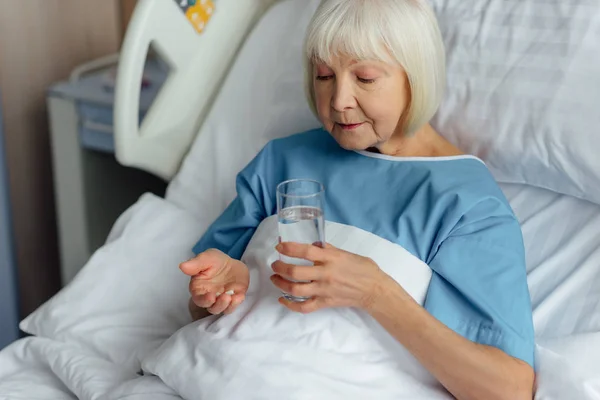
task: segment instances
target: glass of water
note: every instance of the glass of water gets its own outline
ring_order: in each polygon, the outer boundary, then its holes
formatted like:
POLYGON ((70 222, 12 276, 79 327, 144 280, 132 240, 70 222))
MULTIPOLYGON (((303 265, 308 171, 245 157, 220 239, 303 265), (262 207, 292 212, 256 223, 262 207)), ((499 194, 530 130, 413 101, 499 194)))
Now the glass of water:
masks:
MULTIPOLYGON (((323 247, 325 242, 323 204, 324 198, 324 186, 320 182, 306 179, 296 179, 280 183, 277 187, 277 198, 279 241, 307 244, 323 247)), ((286 263, 304 266, 313 266, 313 262, 286 256, 280 254, 280 260, 286 263)), ((308 300, 308 298, 293 296, 283 292, 284 297, 289 300, 300 302, 308 300)))

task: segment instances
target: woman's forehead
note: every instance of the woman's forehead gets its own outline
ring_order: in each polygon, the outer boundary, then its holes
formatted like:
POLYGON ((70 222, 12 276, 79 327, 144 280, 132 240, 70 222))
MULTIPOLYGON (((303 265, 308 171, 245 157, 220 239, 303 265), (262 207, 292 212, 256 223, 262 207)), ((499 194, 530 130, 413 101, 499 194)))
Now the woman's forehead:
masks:
POLYGON ((382 44, 378 46, 374 46, 367 50, 363 49, 354 48, 349 43, 341 47, 329 47, 326 52, 324 49, 314 49, 309 56, 315 64, 337 65, 341 64, 360 63, 382 63, 391 65, 396 64, 396 59, 392 56, 392 52, 382 44))
POLYGON ((317 67, 339 68, 362 67, 360 66, 371 67, 375 67, 379 69, 384 69, 397 68, 398 66, 387 61, 372 58, 366 59, 362 59, 346 55, 339 55, 331 57, 329 60, 324 60, 319 58, 313 57, 312 61, 313 65, 317 67))

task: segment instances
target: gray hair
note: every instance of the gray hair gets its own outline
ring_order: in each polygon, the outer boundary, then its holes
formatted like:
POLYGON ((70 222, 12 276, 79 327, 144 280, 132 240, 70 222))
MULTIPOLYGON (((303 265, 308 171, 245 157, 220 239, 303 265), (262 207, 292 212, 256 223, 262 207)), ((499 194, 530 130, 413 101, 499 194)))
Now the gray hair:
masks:
POLYGON ((411 103, 405 118, 404 130, 406 134, 414 133, 431 119, 437 111, 443 97, 446 84, 445 50, 435 14, 425 0, 323 0, 316 12, 308 28, 304 46, 305 64, 305 80, 307 96, 312 110, 316 115, 316 103, 313 83, 314 77, 314 64, 316 60, 327 63, 337 56, 343 54, 359 60, 374 60, 400 65, 406 72, 411 92, 411 103))

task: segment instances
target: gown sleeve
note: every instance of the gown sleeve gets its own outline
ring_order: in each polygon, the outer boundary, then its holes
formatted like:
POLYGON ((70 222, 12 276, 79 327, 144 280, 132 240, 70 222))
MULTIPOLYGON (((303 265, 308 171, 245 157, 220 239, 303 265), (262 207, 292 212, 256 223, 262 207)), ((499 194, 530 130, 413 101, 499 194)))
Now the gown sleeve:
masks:
POLYGON ((227 254, 231 257, 239 260, 242 256, 254 233, 262 220, 271 215, 273 209, 274 189, 271 177, 273 158, 271 146, 269 143, 238 175, 236 181, 236 188, 237 196, 209 228, 193 248, 193 253, 198 254, 211 248, 215 248, 227 254))
POLYGON ((428 264, 434 270, 424 307, 439 320, 453 330, 471 341, 495 347, 533 366, 534 362, 534 334, 531 303, 527 282, 524 245, 520 226, 510 207, 498 199, 488 198, 475 205, 462 216, 458 224, 441 244, 428 264))

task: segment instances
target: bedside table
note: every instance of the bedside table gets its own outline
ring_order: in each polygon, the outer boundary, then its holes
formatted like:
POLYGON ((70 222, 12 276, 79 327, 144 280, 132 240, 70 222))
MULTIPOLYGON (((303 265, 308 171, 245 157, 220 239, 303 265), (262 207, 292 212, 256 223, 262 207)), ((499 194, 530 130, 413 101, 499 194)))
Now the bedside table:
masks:
MULTIPOLYGON (((95 250, 103 245, 116 219, 144 193, 150 192, 163 197, 167 185, 164 181, 145 172, 120 165, 114 157, 114 142, 112 134, 114 94, 114 76, 116 69, 117 55, 101 59, 75 69, 69 81, 56 84, 50 88, 47 99, 49 114, 56 209, 60 252, 61 277, 63 286, 67 284, 87 262, 95 250)), ((149 60, 146 65, 144 85, 141 92, 140 105, 140 121, 150 107, 167 76, 167 70, 157 60, 149 60)))

